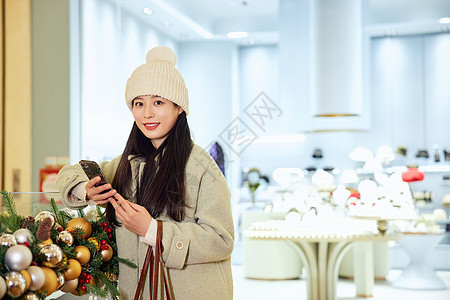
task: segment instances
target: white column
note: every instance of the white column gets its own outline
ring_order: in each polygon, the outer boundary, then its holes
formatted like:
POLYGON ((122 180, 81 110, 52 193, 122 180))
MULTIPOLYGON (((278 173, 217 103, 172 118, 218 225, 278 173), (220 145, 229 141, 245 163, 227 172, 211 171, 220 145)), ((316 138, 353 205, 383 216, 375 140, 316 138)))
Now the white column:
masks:
POLYGON ((312 47, 312 74, 313 81, 312 98, 314 103, 313 107, 313 116, 333 116, 360 115, 362 111, 362 100, 363 94, 362 89, 363 37, 363 0, 317 0, 312 2, 312 36, 313 40, 312 47))

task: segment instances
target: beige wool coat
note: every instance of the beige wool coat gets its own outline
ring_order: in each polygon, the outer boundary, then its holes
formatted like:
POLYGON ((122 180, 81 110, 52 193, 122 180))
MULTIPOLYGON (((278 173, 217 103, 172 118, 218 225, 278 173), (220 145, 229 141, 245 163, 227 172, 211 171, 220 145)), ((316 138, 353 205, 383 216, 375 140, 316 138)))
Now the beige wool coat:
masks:
MULTIPOLYGON (((210 155, 199 146, 194 145, 186 167, 186 202, 185 219, 181 222, 176 222, 163 215, 158 218, 163 222, 163 258, 168 272, 169 282, 174 300, 211 299, 218 300, 222 299, 227 300, 233 298, 233 291, 230 255, 233 249, 234 239, 234 227, 231 213, 230 194, 225 178, 210 155)), ((118 252, 119 257, 126 258, 137 264, 139 268, 131 268, 125 265, 120 264, 119 281, 119 288, 121 295, 120 299, 133 299, 148 245, 140 241, 140 237, 121 226, 116 229, 118 252)), ((77 201, 70 200, 69 193, 78 183, 88 180, 80 165, 65 166, 59 173, 57 179, 57 186, 62 195, 65 205, 72 208, 78 208, 86 206, 84 199, 77 201)), ((141 157, 129 157, 132 171, 132 185, 135 192, 137 181, 145 163, 141 157)), ((120 160, 120 156, 109 162, 102 162, 100 165, 108 181, 112 181, 120 160)), ((143 294, 144 299, 149 299, 148 282, 148 277, 143 294)), ((135 202, 134 196, 130 201, 135 202)))

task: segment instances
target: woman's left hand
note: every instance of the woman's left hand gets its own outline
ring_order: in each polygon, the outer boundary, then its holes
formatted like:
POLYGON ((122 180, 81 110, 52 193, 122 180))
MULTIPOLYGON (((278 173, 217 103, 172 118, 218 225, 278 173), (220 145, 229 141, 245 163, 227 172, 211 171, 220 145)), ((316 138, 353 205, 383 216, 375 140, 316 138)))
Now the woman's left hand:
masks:
POLYGON ((131 202, 123 198, 120 194, 117 193, 113 196, 116 198, 109 198, 110 202, 115 209, 116 216, 122 223, 125 228, 132 232, 137 234, 141 236, 145 236, 150 225, 152 217, 145 207, 131 202))

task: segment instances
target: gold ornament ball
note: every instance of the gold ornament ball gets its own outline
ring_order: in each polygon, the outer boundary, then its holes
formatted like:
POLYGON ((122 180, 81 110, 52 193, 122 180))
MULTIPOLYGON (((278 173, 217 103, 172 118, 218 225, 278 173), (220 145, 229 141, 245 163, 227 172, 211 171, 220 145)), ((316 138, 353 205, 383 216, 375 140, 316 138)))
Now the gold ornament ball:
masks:
POLYGON ((5 277, 6 280, 7 290, 8 295, 13 298, 16 298, 22 295, 25 291, 26 285, 26 281, 24 277, 19 272, 13 271, 14 272, 7 273, 5 277))
POLYGON ((17 245, 17 240, 13 234, 12 234, 5 233, 0 236, 0 245, 3 246, 9 247, 17 245))
POLYGON ((91 243, 95 246, 96 250, 99 251, 101 246, 101 244, 98 238, 94 237, 92 237, 87 240, 87 241, 91 243))
POLYGON ((26 286, 25 290, 28 290, 31 284, 31 277, 30 273, 26 270, 21 270, 20 272, 25 279, 26 281, 26 286))
POLYGON ((44 271, 45 277, 45 281, 43 285, 38 291, 40 293, 46 291, 47 291, 47 296, 51 295, 56 289, 58 284, 57 277, 56 273, 50 268, 46 267, 45 267, 40 268, 44 271))
POLYGON ((106 245, 108 246, 108 250, 103 250, 101 251, 102 259, 105 262, 109 261, 112 257, 113 256, 113 252, 112 247, 107 244, 106 245))
POLYGON ((7 289, 6 283, 3 277, 1 275, 0 278, 0 298, 1 300, 6 293, 7 289))
POLYGON ((40 253, 44 258, 44 262, 42 264, 47 267, 53 267, 55 266, 62 261, 63 257, 63 252, 61 248, 57 245, 56 244, 52 244, 50 245, 46 245, 41 248, 40 253))
POLYGON ((31 292, 27 292, 24 296, 23 294, 23 299, 26 300, 39 300, 39 298, 35 293, 31 292))
POLYGON ((46 218, 50 218, 52 221, 52 228, 53 228, 56 222, 56 218, 54 214, 52 212, 46 211, 42 211, 36 215, 35 220, 36 223, 41 222, 46 218))
POLYGON ((59 272, 56 272, 57 276, 57 280, 58 284, 57 288, 58 290, 64 285, 65 281, 65 279, 63 273, 59 272))
POLYGON ((71 246, 73 244, 74 240, 74 238, 72 234, 68 231, 61 231, 58 235, 57 240, 58 242, 68 244, 66 245, 71 246))
POLYGON ((84 233, 83 236, 87 237, 85 238, 90 237, 90 236, 92 232, 92 226, 89 221, 84 218, 80 217, 76 217, 78 218, 74 218, 68 222, 67 226, 66 231, 75 231, 77 227, 78 228, 82 230, 83 230, 84 233))
POLYGON ((66 280, 64 284, 61 288, 60 290, 63 292, 70 293, 72 292, 77 288, 78 284, 78 278, 71 280, 66 280))
POLYGON ((45 281, 45 274, 41 267, 37 266, 31 266, 26 269, 27 270, 31 277, 31 284, 29 288, 30 291, 34 291, 38 290, 44 285, 45 281))
POLYGON ((81 275, 82 269, 81 264, 75 259, 69 259, 68 262, 68 266, 67 270, 64 271, 64 276, 66 280, 72 280, 77 278, 81 275))
POLYGON ((79 264, 84 265, 88 263, 90 259, 91 255, 90 250, 86 247, 81 245, 76 247, 73 249, 77 252, 76 257, 76 259, 81 263, 79 264))

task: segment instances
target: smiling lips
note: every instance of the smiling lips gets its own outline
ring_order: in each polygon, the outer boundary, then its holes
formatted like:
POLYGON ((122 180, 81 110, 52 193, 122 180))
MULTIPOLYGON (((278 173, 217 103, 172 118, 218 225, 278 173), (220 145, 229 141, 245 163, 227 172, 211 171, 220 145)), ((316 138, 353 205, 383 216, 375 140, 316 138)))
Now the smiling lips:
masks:
POLYGON ((145 128, 149 130, 153 130, 157 128, 160 124, 161 123, 144 123, 145 128))

